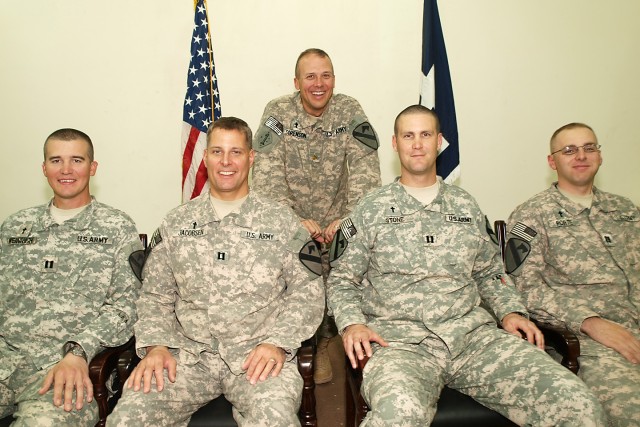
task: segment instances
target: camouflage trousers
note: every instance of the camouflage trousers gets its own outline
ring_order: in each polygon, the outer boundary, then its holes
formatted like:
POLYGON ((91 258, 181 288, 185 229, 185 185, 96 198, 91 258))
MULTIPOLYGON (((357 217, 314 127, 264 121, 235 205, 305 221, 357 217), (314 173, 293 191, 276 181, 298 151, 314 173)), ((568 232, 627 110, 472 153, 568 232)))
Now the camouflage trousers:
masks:
POLYGON ((279 376, 251 385, 244 374, 237 376, 232 373, 222 359, 216 354, 206 352, 201 354, 201 360, 194 365, 178 365, 175 384, 168 381, 166 368, 164 372, 165 387, 161 392, 157 391, 154 381, 150 392, 146 394, 141 391, 136 392, 125 387, 123 395, 107 420, 107 427, 118 426, 127 427, 136 426, 187 426, 192 414, 201 407, 222 394, 233 406, 233 416, 239 426, 288 427, 300 425, 297 414, 301 401, 301 395, 303 383, 295 361, 286 362, 279 376))
POLYGON ((521 339, 488 325, 475 329, 466 349, 459 355, 452 358, 445 344, 435 336, 429 337, 418 345, 394 343, 389 347, 377 349, 363 371, 362 394, 371 409, 361 426, 373 427, 386 426, 429 426, 435 415, 437 402, 442 388, 446 385, 472 397, 484 405, 500 413, 519 425, 544 426, 568 426, 585 427, 605 425, 603 410, 596 398, 574 374, 557 363, 545 353, 521 339))
POLYGON ((623 427, 635 427, 640 426, 640 365, 634 365, 617 352, 598 343, 587 337, 580 337, 580 341, 585 349, 579 359, 580 367, 578 375, 585 382, 598 398, 603 406, 608 417, 610 426, 623 427))
MULTIPOLYGON (((49 369, 42 370, 38 369, 24 359, 12 374, 7 378, 0 380, 0 418, 11 415, 16 419, 12 425, 16 427, 23 426, 51 427, 55 426, 92 427, 98 422, 98 410, 95 400, 88 404, 86 402, 80 412, 75 409, 67 413, 62 407, 56 407, 53 403, 53 388, 43 395, 39 395, 38 392, 49 369)), ((75 392, 73 400, 75 406, 75 392)))

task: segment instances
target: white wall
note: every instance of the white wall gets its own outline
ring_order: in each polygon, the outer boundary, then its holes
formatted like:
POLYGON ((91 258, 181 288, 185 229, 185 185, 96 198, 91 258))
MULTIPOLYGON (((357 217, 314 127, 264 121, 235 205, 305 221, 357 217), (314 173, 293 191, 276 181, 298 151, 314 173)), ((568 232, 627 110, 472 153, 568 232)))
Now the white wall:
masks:
MULTIPOLYGON (((193 16, 192 0, 38 0, 29 3, 0 0, 0 107, 1 111, 0 170, 2 197, 0 220, 16 210, 46 201, 51 193, 40 171, 42 145, 49 132, 62 127, 76 127, 88 133, 94 140, 99 167, 91 189, 98 199, 130 213, 141 232, 152 233, 166 212, 180 202, 180 127, 193 16)), ((549 185, 553 177, 545 163, 549 136, 556 128, 570 121, 585 121, 594 127, 603 145, 604 164, 596 182, 601 188, 626 195, 640 205, 640 169, 635 166, 640 158, 640 128, 634 123, 638 113, 640 62, 638 57, 640 1, 563 0, 514 1, 510 0, 441 0, 439 4, 454 86, 461 144, 462 176, 458 183, 472 193, 492 220, 507 216, 514 206, 549 185)), ((390 182, 399 171, 390 144, 393 118, 400 110, 418 99, 421 46, 422 0, 327 0, 321 3, 290 0, 209 0, 210 19, 223 114, 243 117, 255 130, 266 102, 276 96, 293 91, 293 66, 298 53, 308 47, 322 47, 332 56, 337 76, 337 91, 347 93, 360 101, 384 144, 380 151, 384 183, 390 182)))

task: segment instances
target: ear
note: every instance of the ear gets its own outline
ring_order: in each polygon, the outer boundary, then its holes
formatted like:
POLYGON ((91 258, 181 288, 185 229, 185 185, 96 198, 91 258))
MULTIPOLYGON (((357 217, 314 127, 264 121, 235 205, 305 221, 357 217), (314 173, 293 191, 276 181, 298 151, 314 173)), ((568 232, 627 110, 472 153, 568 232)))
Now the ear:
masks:
POLYGON ((441 149, 443 136, 442 133, 438 133, 437 140, 437 149, 438 153, 439 153, 441 149))
POLYGON ((90 167, 90 176, 94 176, 97 170, 98 164, 98 162, 96 161, 92 161, 90 167))
POLYGON ((392 147, 396 152, 398 151, 397 146, 396 136, 394 134, 392 137, 392 147))
POLYGON ((551 169, 556 170, 557 170, 557 165, 556 167, 555 161, 553 157, 554 156, 550 154, 547 156, 547 160, 549 165, 551 169))
POLYGON ((298 80, 297 77, 294 77, 294 83, 295 89, 299 91, 300 89, 300 85, 298 80))
POLYGON ((255 152, 252 148, 249 152, 249 161, 250 169, 253 165, 254 163, 255 153, 255 152))
POLYGON ((43 162, 42 165, 42 171, 44 176, 46 177, 47 175, 46 171, 45 162, 43 162))

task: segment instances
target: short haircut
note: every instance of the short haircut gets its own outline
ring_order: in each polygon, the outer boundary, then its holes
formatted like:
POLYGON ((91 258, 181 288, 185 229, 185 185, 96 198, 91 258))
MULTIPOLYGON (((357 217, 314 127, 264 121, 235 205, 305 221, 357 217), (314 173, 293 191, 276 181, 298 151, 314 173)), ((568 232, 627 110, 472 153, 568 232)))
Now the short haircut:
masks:
POLYGON ((48 141, 53 140, 60 140, 64 141, 81 140, 85 141, 88 145, 88 151, 89 161, 93 162, 94 158, 94 149, 93 144, 89 136, 85 133, 79 130, 74 129, 70 128, 63 128, 58 130, 57 130, 50 134, 45 141, 43 148, 44 159, 46 162, 46 153, 47 145, 48 141))
POLYGON ((434 118, 436 127, 436 132, 440 134, 440 121, 438 115, 433 110, 429 108, 419 104, 415 104, 408 107, 401 111, 396 118, 394 124, 394 135, 398 135, 398 123, 400 118, 406 115, 411 114, 425 114, 430 116, 434 118))
MULTIPOLYGON (((318 56, 322 58, 328 58, 330 62, 332 62, 330 57, 329 56, 324 50, 317 48, 309 48, 300 53, 300 54, 297 59, 294 72, 295 72, 295 77, 298 78, 298 71, 299 63, 301 60, 303 58, 310 55, 314 55, 318 56)), ((332 64, 332 68, 333 70, 333 66, 332 64)))
POLYGON ((210 140, 211 135, 215 129, 231 130, 235 130, 240 132, 245 138, 245 143, 248 149, 252 149, 252 132, 248 124, 243 120, 236 117, 229 116, 227 117, 221 117, 213 122, 209 127, 207 131, 207 147, 210 140))
POLYGON ((597 137, 594 132, 592 128, 588 125, 583 123, 577 122, 572 122, 561 127, 556 130, 552 135, 550 141, 550 150, 553 151, 553 145, 556 138, 562 131, 580 128, 584 128, 590 130, 596 137, 596 143, 597 141, 597 137))

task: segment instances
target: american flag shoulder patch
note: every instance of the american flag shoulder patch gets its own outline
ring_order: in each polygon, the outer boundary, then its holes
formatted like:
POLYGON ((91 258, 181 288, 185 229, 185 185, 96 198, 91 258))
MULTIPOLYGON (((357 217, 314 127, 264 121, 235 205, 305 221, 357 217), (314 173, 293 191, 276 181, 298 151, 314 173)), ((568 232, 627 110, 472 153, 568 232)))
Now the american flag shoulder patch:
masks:
POLYGON ((279 136, 283 135, 284 128, 283 124, 277 120, 277 119, 272 116, 269 116, 265 122, 265 126, 266 126, 272 130, 279 136))
POLYGON ((520 222, 517 222, 513 227, 510 232, 514 235, 519 237, 529 243, 537 234, 537 232, 531 228, 520 222))
POLYGON ((346 218, 348 219, 343 220, 340 225, 340 228, 343 234, 347 239, 350 239, 357 234, 357 230, 352 221, 350 218, 346 218))

